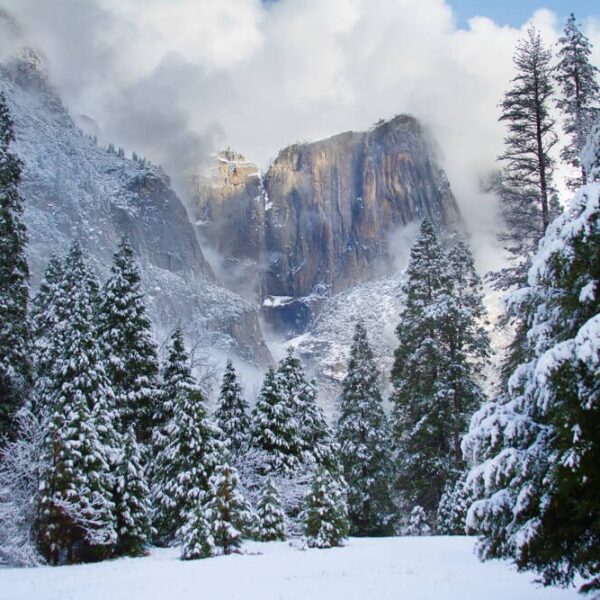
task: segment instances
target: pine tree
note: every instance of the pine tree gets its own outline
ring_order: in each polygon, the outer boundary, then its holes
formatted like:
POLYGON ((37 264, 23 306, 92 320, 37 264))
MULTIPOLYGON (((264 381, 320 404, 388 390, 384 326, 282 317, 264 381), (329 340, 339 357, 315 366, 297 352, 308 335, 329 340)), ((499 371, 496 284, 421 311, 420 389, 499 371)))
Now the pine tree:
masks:
POLYGON ((59 302, 66 318, 56 327, 53 337, 56 358, 49 376, 51 383, 42 399, 48 419, 44 448, 46 462, 50 466, 42 476, 42 491, 40 501, 40 525, 41 543, 49 560, 55 564, 109 556, 116 542, 114 514, 112 465, 118 442, 112 424, 115 418, 113 407, 114 397, 103 367, 94 326, 94 306, 92 277, 84 262, 80 245, 75 241, 67 257, 59 302))
POLYGON ((286 518, 279 493, 272 478, 268 477, 263 493, 257 505, 257 511, 258 525, 257 538, 261 541, 277 541, 286 539, 286 518))
POLYGON ((119 455, 116 473, 114 498, 115 504, 116 526, 118 537, 117 552, 122 555, 139 556, 143 555, 149 542, 151 531, 150 517, 151 515, 150 494, 143 467, 141 452, 137 441, 135 432, 132 425, 124 437, 123 447, 119 455))
POLYGON ((569 181, 569 185, 574 189, 587 182, 587 175, 581 164, 580 155, 586 140, 594 124, 600 117, 600 87, 597 80, 599 69, 590 63, 592 44, 582 32, 572 12, 564 29, 564 34, 559 40, 558 63, 555 73, 555 79, 562 92, 562 96, 557 100, 557 105, 564 115, 565 120, 563 128, 570 141, 561 151, 561 157, 566 163, 580 171, 580 176, 569 181))
POLYGON ((133 257, 133 249, 125 238, 120 241, 118 250, 115 254, 110 277, 104 286, 99 318, 99 332, 107 366, 107 370, 116 396, 116 404, 120 415, 119 430, 124 433, 134 423, 139 442, 146 444, 150 441, 152 428, 152 418, 157 386, 158 364, 156 348, 152 336, 150 320, 147 316, 138 268, 133 257))
POLYGON ((483 370, 490 353, 490 341, 484 326, 487 321, 487 314, 484 306, 482 284, 476 270, 473 256, 466 239, 460 239, 448 254, 448 260, 450 272, 451 296, 444 333, 449 361, 449 369, 447 374, 452 400, 450 429, 452 433, 453 459, 456 468, 462 472, 466 466, 464 462, 460 445, 462 436, 466 431, 472 414, 480 407, 484 400, 484 395, 479 382, 483 380, 483 370))
POLYGON ((498 190, 501 202, 501 210, 506 226, 500 237, 510 255, 513 266, 500 272, 497 278, 497 286, 506 288, 523 281, 531 256, 553 217, 557 214, 557 206, 552 200, 553 161, 550 152, 558 140, 554 132, 555 123, 550 112, 554 92, 552 79, 551 52, 544 47, 539 32, 532 26, 527 33, 527 37, 519 42, 514 57, 514 63, 517 73, 501 104, 502 114, 499 120, 507 124, 508 133, 505 139, 505 150, 499 158, 503 165, 502 177, 498 190))
POLYGON ((421 505, 429 512, 436 510, 440 497, 448 479, 454 475, 455 466, 453 419, 453 392, 449 384, 450 360, 444 331, 452 309, 450 269, 431 222, 424 219, 419 236, 412 248, 404 286, 405 300, 397 330, 399 342, 392 371, 392 434, 398 470, 397 486, 407 507, 421 505))
POLYGON ((389 451, 390 437, 386 416, 383 409, 379 381, 380 375, 375 363, 364 325, 360 322, 356 325, 347 374, 343 382, 339 405, 340 412, 337 424, 337 440, 340 448, 339 453, 343 474, 348 486, 348 509, 352 535, 384 535, 392 532, 392 519, 394 511, 390 496, 389 483, 392 475, 391 458, 389 451))
POLYGON ((317 403, 317 395, 315 383, 308 381, 301 361, 295 356, 293 348, 289 348, 286 355, 279 363, 276 377, 291 409, 293 414, 297 415, 298 433, 300 438, 301 460, 313 462, 317 465, 333 462, 331 445, 332 439, 332 434, 325 420, 323 413, 317 403))
POLYGON ((196 393, 197 387, 192 378, 188 355, 185 348, 182 331, 177 327, 171 337, 166 359, 160 373, 161 384, 157 395, 153 418, 152 444, 155 457, 164 449, 169 440, 166 430, 174 415, 174 400, 179 392, 190 393, 196 393))
POLYGON ((181 531, 182 545, 181 560, 192 560, 210 557, 214 555, 215 551, 215 545, 213 536, 211 532, 211 527, 206 517, 206 510, 201 502, 197 507, 189 513, 187 520, 181 531))
POLYGON ((65 317, 63 308, 60 301, 61 297, 64 272, 63 260, 53 254, 48 263, 37 293, 31 303, 31 311, 30 315, 31 331, 32 362, 34 369, 34 389, 28 401, 28 408, 40 418, 42 409, 36 399, 43 398, 46 394, 45 390, 51 383, 49 378, 55 359, 55 345, 52 340, 59 324, 65 317))
POLYGON ((295 470, 301 463, 302 441, 300 436, 298 422, 292 405, 282 383, 282 379, 271 366, 267 372, 258 398, 254 409, 252 423, 252 442, 255 447, 265 452, 269 458, 269 464, 264 467, 277 473, 289 473, 295 470))
MULTIPOLYGON (((527 342, 523 359, 513 370, 506 389, 476 414, 462 446, 473 465, 466 485, 474 500, 467 514, 467 528, 482 535, 477 549, 483 558, 511 557, 520 569, 536 569, 546 584, 569 584, 577 575, 587 581, 585 589, 600 590, 599 464, 600 459, 600 354, 598 345, 600 326, 600 187, 597 183, 580 188, 567 212, 552 224, 541 242, 528 276, 529 285, 513 294, 511 301, 526 316, 527 342)), ((583 164, 588 174, 594 171, 593 162, 583 164)), ((588 148, 587 159, 600 154, 588 148)))
POLYGON ((430 531, 427 514, 423 507, 419 505, 415 505, 411 511, 408 526, 406 531, 407 535, 414 536, 419 536, 428 535, 430 531))
POLYGON ((442 535, 465 535, 466 520, 467 512, 472 500, 465 486, 466 478, 466 472, 455 482, 448 482, 441 499, 437 510, 436 523, 437 532, 442 535))
POLYGON ((302 515, 303 519, 306 542, 309 547, 326 548, 342 545, 343 540, 348 536, 349 526, 347 505, 341 484, 326 469, 320 469, 315 475, 311 489, 305 500, 305 508, 302 515))
POLYGON ((248 404, 243 397, 241 387, 238 382, 233 364, 229 359, 223 378, 215 418, 216 424, 223 433, 230 452, 234 456, 238 455, 248 440, 250 428, 250 420, 248 404))
POLYGON ((185 524, 190 512, 196 509, 207 491, 209 478, 221 461, 224 450, 220 430, 207 418, 204 397, 192 377, 189 359, 184 347, 181 331, 176 329, 172 337, 168 360, 163 372, 162 409, 173 413, 156 442, 157 453, 154 467, 152 488, 154 520, 159 543, 169 545, 180 536, 179 530, 185 524))
POLYGON ((217 467, 210 480, 208 499, 205 506, 207 517, 210 523, 215 546, 222 549, 223 554, 227 555, 238 551, 244 536, 251 524, 252 520, 250 507, 239 490, 239 479, 236 469, 226 464, 217 467))
POLYGON ((29 360, 29 338, 27 312, 29 291, 29 271, 25 253, 27 238, 26 228, 23 222, 23 201, 18 190, 21 177, 21 162, 10 150, 10 146, 14 141, 13 125, 4 95, 0 93, 0 440, 11 431, 11 424, 15 413, 24 400, 31 384, 31 368, 29 360))

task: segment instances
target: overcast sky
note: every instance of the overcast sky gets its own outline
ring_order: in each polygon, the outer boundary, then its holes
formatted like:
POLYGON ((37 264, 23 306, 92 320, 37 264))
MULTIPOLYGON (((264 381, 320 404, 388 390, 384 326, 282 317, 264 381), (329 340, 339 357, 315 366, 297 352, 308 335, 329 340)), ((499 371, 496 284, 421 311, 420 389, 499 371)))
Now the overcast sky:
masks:
MULTIPOLYGON (((487 2, 424 0, 244 0, 5 0, 31 39, 48 56, 51 78, 73 113, 88 114, 100 124, 103 139, 137 151, 175 171, 195 164, 206 153, 231 145, 264 168, 285 144, 324 137, 347 129, 365 129, 379 119, 408 111, 423 120, 437 139, 454 191, 469 222, 483 237, 493 224, 493 202, 479 192, 478 179, 493 166, 502 144, 503 128, 498 122, 498 103, 512 76, 512 53, 529 20, 538 25, 548 45, 554 45, 564 24, 564 11, 532 10, 542 3, 514 1, 510 20, 487 2), (496 16, 498 23, 487 17, 466 17, 480 12, 496 16)), ((553 3, 583 9, 578 16, 595 45, 594 61, 600 65, 600 21, 583 1, 553 3)))

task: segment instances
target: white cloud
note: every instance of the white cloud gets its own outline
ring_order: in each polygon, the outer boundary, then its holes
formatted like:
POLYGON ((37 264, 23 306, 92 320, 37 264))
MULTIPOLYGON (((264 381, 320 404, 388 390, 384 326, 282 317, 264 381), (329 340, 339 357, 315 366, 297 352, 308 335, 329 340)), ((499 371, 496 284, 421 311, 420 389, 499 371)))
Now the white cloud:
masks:
MULTIPOLYGON (((458 29, 449 4, 441 0, 281 0, 267 8, 258 0, 57 0, 6 0, 6 4, 50 58, 53 79, 74 112, 87 113, 99 121, 107 139, 137 150, 168 167, 188 166, 211 147, 229 145, 264 166, 286 143, 319 138, 347 129, 364 129, 380 118, 407 111, 422 119, 438 140, 450 180, 467 220, 476 225, 476 239, 485 267, 490 266, 498 253, 488 247, 495 221, 493 200, 479 192, 479 177, 492 167, 502 146, 503 128, 498 122, 498 104, 512 76, 512 53, 525 28, 500 27, 486 17, 473 18, 466 30, 458 29)), ((554 44, 562 27, 553 13, 542 8, 530 18, 541 30, 547 43, 554 44)), ((585 29, 595 44, 595 62, 600 65, 600 22, 588 22, 585 29)))

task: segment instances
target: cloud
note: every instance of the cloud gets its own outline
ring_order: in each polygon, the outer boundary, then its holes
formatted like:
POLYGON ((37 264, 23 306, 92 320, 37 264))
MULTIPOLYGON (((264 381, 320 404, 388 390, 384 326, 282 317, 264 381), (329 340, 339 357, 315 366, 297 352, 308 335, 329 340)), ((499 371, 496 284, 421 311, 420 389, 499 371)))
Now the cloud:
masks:
MULTIPOLYGON (((347 129, 365 129, 382 117, 408 111, 423 120, 440 144, 443 162, 466 219, 471 224, 483 269, 493 266, 498 257, 491 235, 497 224, 494 199, 481 193, 479 179, 492 168, 501 149, 504 130, 497 120, 499 102, 512 75, 512 56, 516 43, 526 30, 497 25, 483 16, 472 19, 467 29, 459 29, 449 4, 443 0, 289 0, 267 3, 256 0, 85 0, 5 0, 6 6, 15 14, 33 41, 49 56, 51 76, 74 113, 88 114, 100 123, 105 139, 135 150, 175 172, 191 167, 211 150, 229 145, 265 167, 280 148, 294 141, 321 138, 347 129)), ((547 44, 554 45, 562 25, 551 11, 540 9, 530 18, 542 31, 547 44)), ((589 20, 585 28, 595 45, 594 61, 600 65, 600 22, 589 20)))

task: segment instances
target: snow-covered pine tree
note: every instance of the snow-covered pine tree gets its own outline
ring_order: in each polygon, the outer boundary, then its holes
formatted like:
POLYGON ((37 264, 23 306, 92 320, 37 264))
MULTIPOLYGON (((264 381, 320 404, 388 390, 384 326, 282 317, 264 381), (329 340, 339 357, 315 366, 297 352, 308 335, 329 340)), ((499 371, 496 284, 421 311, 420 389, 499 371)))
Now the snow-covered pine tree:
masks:
POLYGON ((228 360, 223 378, 215 416, 215 422, 224 435, 224 439, 232 456, 236 457, 248 441, 250 428, 249 406, 243 396, 241 387, 238 381, 232 361, 228 360))
POLYGON ((406 530, 406 534, 412 536, 419 536, 428 535, 431 530, 428 521, 428 516, 424 508, 419 505, 415 505, 411 511, 409 521, 406 530))
POLYGON ((215 546, 221 549, 223 554, 227 555, 238 551, 246 533, 252 525, 252 512, 249 505, 241 493, 239 486, 239 477, 236 469, 225 463, 217 467, 210 479, 209 490, 205 507, 207 518, 211 526, 211 530, 215 546))
POLYGON ((563 130, 570 140, 561 150, 561 159, 579 171, 579 175, 568 181, 570 187, 574 189, 587 182, 587 175, 581 164, 580 155, 592 127, 600 117, 600 86, 597 80, 599 69, 590 63, 592 45, 589 40, 582 32, 572 12, 564 29, 564 35, 559 39, 558 62, 555 72, 555 79, 562 93, 556 102, 564 116, 563 130))
POLYGON ((13 125, 4 95, 0 93, 0 440, 12 431, 11 425, 15 413, 23 403, 31 384, 31 369, 29 353, 29 337, 27 311, 29 292, 29 271, 25 251, 27 240, 26 228, 23 221, 24 204, 18 190, 21 177, 21 161, 10 150, 10 146, 14 141, 13 125))
MULTIPOLYGON (((600 530, 597 516, 600 512, 599 480, 600 448, 600 240, 600 180, 579 189, 567 212, 552 223, 541 243, 529 272, 528 286, 513 294, 511 302, 524 311, 527 325, 526 352, 510 377, 507 389, 475 415, 462 447, 473 465, 467 481, 468 490, 475 499, 468 512, 467 523, 469 530, 481 534, 478 549, 482 558, 507 557, 513 558, 520 569, 537 569, 546 584, 569 584, 577 575, 587 581, 584 589, 600 590, 600 530)), ((589 176, 596 171, 592 157, 600 157, 600 139, 596 139, 597 148, 586 148, 584 167, 589 176)))
POLYGON ((258 522, 257 533, 257 538, 261 541, 274 541, 286 539, 286 518, 279 493, 275 484, 272 478, 268 477, 265 487, 257 505, 257 518, 258 522))
POLYGON ((298 424, 298 431, 301 441, 301 460, 307 460, 317 465, 334 462, 332 455, 332 433, 317 402, 317 392, 314 383, 308 381, 301 361, 295 354, 293 348, 289 347, 286 355, 279 363, 276 377, 285 395, 298 424))
POLYGON ((166 430, 174 415, 174 400, 180 390, 195 393, 197 388, 191 374, 190 358, 185 348, 182 332, 178 327, 173 333, 170 339, 167 355, 160 373, 160 387, 157 394, 153 417, 152 443, 154 456, 158 455, 164 448, 169 440, 166 430))
POLYGON ((163 372, 163 387, 160 395, 163 412, 172 413, 170 419, 156 440, 157 451, 153 468, 152 490, 153 518, 159 544, 169 545, 176 541, 189 515, 203 499, 208 489, 208 481, 215 469, 222 461, 224 449, 220 431, 207 417, 204 398, 191 373, 190 361, 184 347, 182 333, 178 328, 172 336, 168 359, 163 372))
POLYGON ((304 531, 306 542, 309 547, 326 548, 342 545, 343 541, 348 535, 349 530, 348 511, 344 491, 339 480, 333 477, 327 469, 319 469, 316 473, 310 490, 305 499, 305 507, 302 514, 304 526, 304 531))
POLYGON ((151 324, 146 312, 139 271, 133 256, 133 250, 127 239, 123 237, 114 258, 110 276, 104 287, 99 316, 99 333, 108 373, 116 396, 116 404, 120 418, 119 431, 124 434, 133 423, 139 441, 144 444, 149 443, 151 438, 153 412, 157 390, 158 362, 155 344, 152 337, 151 324))
POLYGON ((390 450, 390 434, 386 416, 383 409, 380 388, 380 374, 374 360, 372 351, 368 343, 366 328, 359 321, 355 328, 347 374, 342 384, 336 433, 343 475, 348 485, 348 510, 350 522, 350 532, 354 535, 383 535, 392 533, 394 509, 390 494, 390 481, 393 473, 390 450))
POLYGON ((120 555, 139 556, 143 555, 150 539, 151 529, 150 519, 151 515, 150 494, 142 463, 142 457, 136 434, 132 424, 124 436, 123 445, 118 455, 115 480, 114 495, 116 522, 116 527, 118 536, 117 551, 120 555))
POLYGON ((451 271, 431 221, 427 219, 422 222, 420 233, 411 250, 404 288, 405 300, 397 330, 399 342, 391 375, 393 385, 391 426, 397 472, 396 486, 407 509, 419 504, 430 513, 436 510, 443 490, 448 480, 456 476, 456 459, 454 445, 454 396, 449 380, 451 365, 446 339, 447 322, 454 307, 451 291, 451 271))
POLYGON ((56 358, 55 354, 56 348, 52 340, 58 324, 64 318, 63 311, 60 301, 62 294, 61 287, 64 274, 63 262, 57 255, 51 255, 39 288, 30 305, 32 363, 34 371, 34 389, 27 401, 27 407, 41 418, 41 408, 37 403, 36 398, 45 396, 45 389, 50 383, 49 376, 51 372, 53 363, 56 358))
POLYGON ((192 560, 210 557, 214 555, 215 551, 215 545, 213 536, 211 530, 211 526, 206 517, 206 510, 203 503, 199 503, 197 507, 189 514, 185 524, 181 530, 182 543, 181 560, 192 560))
POLYGON ((466 518, 468 510, 472 500, 465 485, 467 473, 466 470, 456 482, 448 482, 439 504, 436 517, 436 525, 437 533, 444 535, 464 535, 466 527, 466 518))
POLYGON ((44 431, 40 418, 26 408, 21 408, 16 415, 15 424, 17 431, 14 441, 9 440, 0 451, 0 564, 23 567, 36 566, 45 562, 38 549, 37 528, 37 509, 41 475, 46 467, 43 461, 43 453, 44 431))
POLYGON ((473 256, 468 243, 465 239, 460 239, 448 253, 448 260, 451 288, 451 303, 449 304, 444 334, 449 362, 449 369, 447 375, 452 401, 450 429, 451 433, 455 468, 463 472, 466 467, 461 450, 461 440, 468 427, 471 416, 483 404, 484 396, 480 383, 483 378, 483 370, 490 352, 489 337, 484 327, 487 320, 487 315, 483 300, 483 290, 481 281, 477 273, 473 256))
POLYGON ((115 419, 114 408, 114 396, 103 366, 94 324, 95 309, 93 277, 84 263, 81 247, 76 241, 67 255, 59 302, 66 317, 54 328, 55 357, 49 377, 51 383, 45 390, 45 397, 40 398, 48 419, 44 445, 44 455, 47 468, 42 475, 40 506, 40 540, 46 556, 53 564, 109 557, 116 542, 114 507, 112 492, 114 481, 111 469, 118 444, 117 436, 112 425, 115 419))
POLYGON ((552 190, 553 162, 550 152, 558 140, 554 132, 555 123, 551 115, 551 105, 554 93, 551 62, 552 58, 551 52, 544 47, 539 31, 530 26, 525 38, 519 42, 513 60, 517 73, 501 104, 502 113, 499 120, 506 124, 508 133, 504 140, 505 150, 499 157, 502 167, 502 175, 497 190, 500 196, 502 214, 506 227, 499 237, 509 254, 512 266, 497 273, 496 284, 503 289, 523 282, 527 272, 529 261, 548 225, 557 213, 557 207, 551 198, 552 190))
POLYGON ((252 426, 252 445, 256 448, 265 452, 268 457, 268 464, 263 467, 268 470, 283 474, 289 473, 295 470, 301 464, 302 445, 297 418, 294 411, 294 407, 289 400, 289 395, 283 387, 282 380, 271 366, 266 373, 260 393, 253 411, 252 426))

